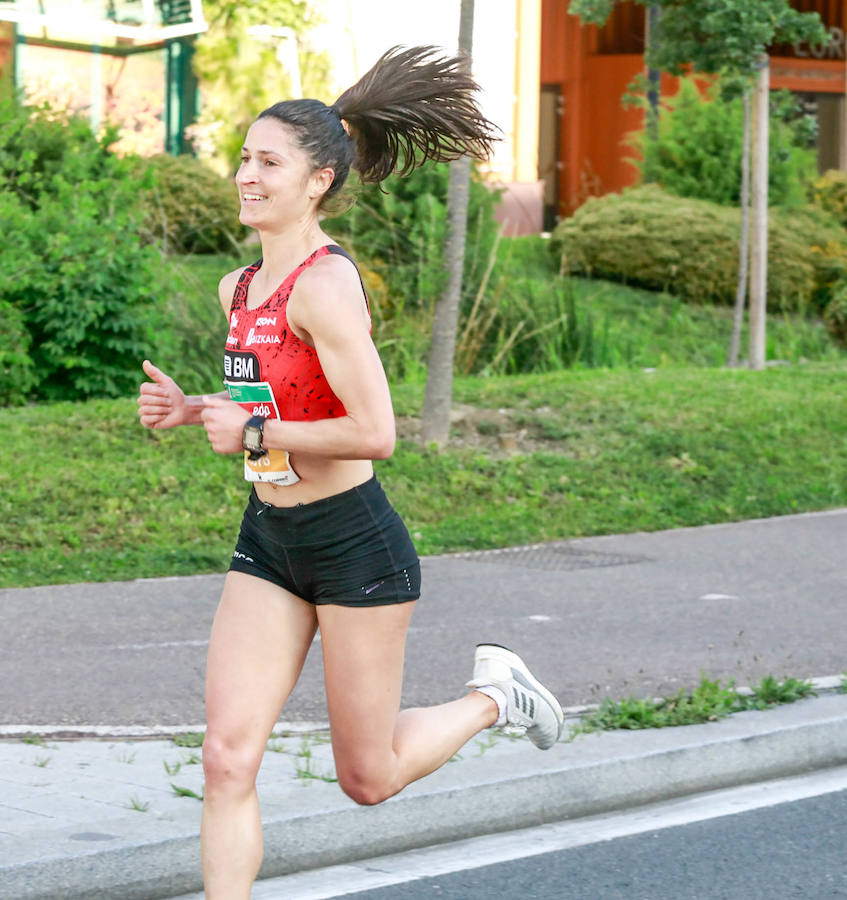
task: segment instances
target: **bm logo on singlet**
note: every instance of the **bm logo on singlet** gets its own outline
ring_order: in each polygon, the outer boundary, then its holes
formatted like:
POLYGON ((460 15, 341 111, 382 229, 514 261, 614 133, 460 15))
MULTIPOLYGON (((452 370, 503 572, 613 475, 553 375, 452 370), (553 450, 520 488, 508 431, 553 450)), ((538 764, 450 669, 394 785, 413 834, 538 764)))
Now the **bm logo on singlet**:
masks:
POLYGON ((250 352, 231 351, 227 350, 224 355, 224 374, 226 380, 249 382, 260 382, 260 368, 258 359, 254 353, 250 352))

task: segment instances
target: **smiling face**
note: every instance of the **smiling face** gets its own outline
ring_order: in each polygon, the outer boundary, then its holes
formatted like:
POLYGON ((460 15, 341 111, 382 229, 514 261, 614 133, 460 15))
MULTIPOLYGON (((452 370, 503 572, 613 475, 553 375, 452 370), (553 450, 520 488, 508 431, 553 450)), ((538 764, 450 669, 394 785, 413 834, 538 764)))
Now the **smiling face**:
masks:
POLYGON ((263 117, 254 122, 248 131, 242 150, 241 163, 235 177, 241 202, 239 219, 243 224, 254 228, 278 231, 293 223, 306 223, 315 216, 319 200, 332 181, 332 169, 314 169, 307 153, 299 146, 292 128, 271 117, 263 117))

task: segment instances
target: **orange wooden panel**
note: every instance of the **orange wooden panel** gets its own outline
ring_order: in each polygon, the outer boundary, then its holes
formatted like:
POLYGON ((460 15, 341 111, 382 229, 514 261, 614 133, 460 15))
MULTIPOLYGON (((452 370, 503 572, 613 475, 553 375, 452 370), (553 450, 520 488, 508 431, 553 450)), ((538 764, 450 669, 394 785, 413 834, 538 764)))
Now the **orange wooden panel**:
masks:
POLYGON ((822 60, 802 58, 780 58, 776 57, 771 59, 771 89, 786 89, 794 91, 814 93, 844 93, 847 82, 847 70, 843 61, 822 60))

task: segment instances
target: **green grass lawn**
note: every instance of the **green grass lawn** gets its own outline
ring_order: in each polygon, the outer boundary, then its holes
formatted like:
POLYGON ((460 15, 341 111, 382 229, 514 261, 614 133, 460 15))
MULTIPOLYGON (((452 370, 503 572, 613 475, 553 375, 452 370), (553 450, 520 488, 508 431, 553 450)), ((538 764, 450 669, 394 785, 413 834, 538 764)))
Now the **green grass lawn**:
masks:
MULTIPOLYGON (((567 371, 548 375, 458 379, 454 399, 477 412, 459 433, 460 445, 438 452, 404 438, 391 459, 377 464, 378 474, 424 554, 511 545, 585 535, 668 528, 847 506, 847 362, 836 361, 773 367, 763 372, 714 368, 661 368, 652 373, 634 369, 567 371), (505 436, 511 450, 493 450, 505 436)), ((0 583, 5 587, 225 571, 249 489, 241 478, 241 458, 215 456, 199 427, 152 434, 138 426, 134 399, 0 409, 5 451, 0 462, 0 583)), ((393 391, 398 417, 414 416, 421 407, 423 385, 400 385, 393 391)))

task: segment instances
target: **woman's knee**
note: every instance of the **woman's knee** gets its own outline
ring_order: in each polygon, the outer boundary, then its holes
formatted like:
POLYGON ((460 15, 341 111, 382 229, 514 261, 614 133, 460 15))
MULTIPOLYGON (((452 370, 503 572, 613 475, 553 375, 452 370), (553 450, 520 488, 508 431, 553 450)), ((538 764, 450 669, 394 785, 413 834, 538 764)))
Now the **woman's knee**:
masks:
POLYGON ((398 792, 399 788, 395 784, 386 770, 378 770, 371 766, 348 765, 338 768, 337 773, 339 786, 344 793, 359 805, 369 806, 381 803, 398 792))
POLYGON ((261 763, 262 753, 242 740, 235 740, 210 732, 204 739, 202 757, 207 792, 223 789, 243 790, 252 789, 261 763))

